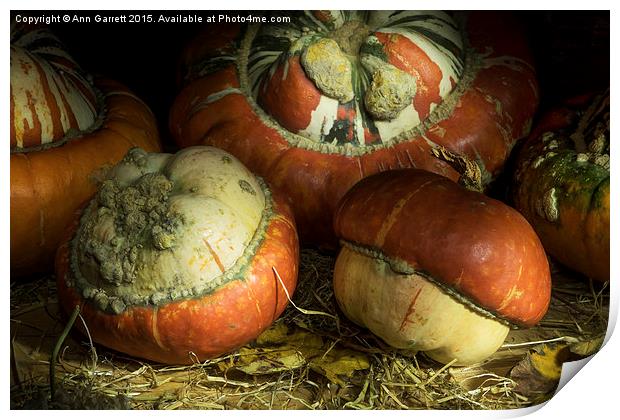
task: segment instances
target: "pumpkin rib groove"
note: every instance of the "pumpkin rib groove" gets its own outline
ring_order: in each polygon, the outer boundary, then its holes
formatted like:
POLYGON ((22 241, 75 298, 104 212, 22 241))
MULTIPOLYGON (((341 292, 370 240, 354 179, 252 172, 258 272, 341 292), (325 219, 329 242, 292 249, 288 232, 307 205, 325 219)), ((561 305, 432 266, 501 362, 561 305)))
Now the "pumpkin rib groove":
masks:
MULTIPOLYGON (((114 96, 126 97, 130 99, 137 104, 134 104, 136 108, 142 107, 147 110, 150 117, 155 119, 155 116, 150 108, 147 103, 137 96, 130 92, 119 90, 114 91, 106 93, 106 98, 110 98, 114 96)), ((114 99, 109 99, 112 101, 114 99)))
MULTIPOLYGON (((67 163, 68 164, 64 167, 71 168, 72 168, 76 166, 73 161, 71 157, 71 154, 66 152, 66 149, 58 149, 63 153, 61 153, 64 159, 67 163)), ((72 187, 74 182, 75 177, 73 172, 71 171, 67 171, 67 177, 68 175, 67 184, 68 186, 72 187)))
POLYGON ((163 350, 170 350, 162 343, 161 338, 159 333, 158 324, 158 309, 155 305, 153 308, 151 322, 152 327, 151 328, 151 335, 153 338, 158 347, 163 350))
POLYGON ((122 130, 117 130, 109 125, 104 129, 109 130, 109 131, 115 135, 111 137, 122 139, 125 144, 126 145, 130 148, 134 146, 134 144, 125 134, 124 135, 122 130))
POLYGON ((548 253, 566 266, 600 282, 608 281, 610 276, 609 219, 609 161, 597 164, 599 158, 607 155, 610 150, 609 111, 609 90, 599 95, 584 95, 570 100, 544 114, 515 159, 515 171, 512 177, 511 194, 516 208, 523 214, 536 230, 548 253))
POLYGON ((260 307, 259 300, 257 299, 257 295, 254 291, 252 285, 252 281, 247 281, 247 279, 243 283, 247 291, 249 299, 253 304, 252 307, 254 308, 251 310, 255 311, 257 316, 255 318, 258 324, 255 326, 256 330, 261 331, 268 326, 271 322, 264 326, 261 320, 263 320, 263 314, 260 307))
POLYGON ((276 219, 285 224, 289 226, 289 228, 296 229, 296 226, 288 219, 279 214, 277 214, 276 217, 276 219))
MULTIPOLYGON (((35 201, 39 204, 37 212, 39 216, 38 219, 39 223, 38 227, 39 235, 39 244, 38 242, 39 247, 44 247, 46 243, 45 225, 46 213, 45 200, 43 200, 44 196, 41 192, 40 187, 42 183, 40 182, 33 182, 33 194, 35 201)), ((37 180, 39 174, 33 171, 32 162, 27 154, 25 154, 28 164, 29 170, 34 176, 30 179, 37 180)))
POLYGON ((595 202, 600 192, 603 187, 610 183, 610 176, 603 178, 595 185, 591 188, 591 192, 589 195, 588 212, 589 213, 592 211, 597 209, 599 205, 595 202))

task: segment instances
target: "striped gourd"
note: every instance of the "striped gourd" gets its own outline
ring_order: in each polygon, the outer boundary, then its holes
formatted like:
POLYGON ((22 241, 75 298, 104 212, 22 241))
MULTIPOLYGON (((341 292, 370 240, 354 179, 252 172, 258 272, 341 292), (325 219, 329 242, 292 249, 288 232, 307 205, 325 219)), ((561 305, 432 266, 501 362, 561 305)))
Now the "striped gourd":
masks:
POLYGON ((39 26, 14 25, 11 29, 10 177, 11 272, 15 277, 51 271, 55 254, 65 228, 73 216, 73 212, 96 191, 97 183, 108 168, 119 161, 131 147, 137 146, 150 151, 160 150, 156 122, 148 106, 119 83, 101 78, 95 79, 80 69, 50 30, 39 26))
POLYGON ((87 130, 96 122, 101 104, 92 83, 71 57, 65 52, 57 38, 47 29, 43 27, 27 32, 23 27, 13 26, 11 33, 10 68, 11 86, 10 108, 11 122, 11 148, 21 149, 44 145, 62 140, 81 131, 87 130))
POLYGON ((538 87, 528 50, 520 34, 520 25, 510 15, 475 12, 464 17, 441 12, 392 11, 306 11, 268 14, 262 24, 209 26, 182 54, 180 76, 186 84, 173 105, 170 120, 171 132, 181 148, 202 143, 222 148, 237 156, 251 169, 291 195, 301 237, 307 242, 325 243, 335 240, 330 224, 337 201, 357 181, 376 172, 400 168, 421 168, 456 180, 458 172, 432 154, 440 146, 481 166, 483 182, 487 183, 499 173, 516 140, 528 134, 538 101, 538 87))
POLYGON ((257 27, 252 41, 249 36, 245 45, 248 51, 246 80, 253 99, 284 128, 311 141, 337 145, 348 143, 361 146, 387 142, 403 133, 416 127, 451 93, 463 75, 464 67, 463 43, 455 22, 446 13, 409 11, 389 13, 340 12, 334 11, 319 13, 306 12, 289 24, 257 27), (291 95, 297 87, 295 78, 306 76, 316 87, 310 96, 291 95), (281 102, 292 97, 298 100, 283 107, 281 102))

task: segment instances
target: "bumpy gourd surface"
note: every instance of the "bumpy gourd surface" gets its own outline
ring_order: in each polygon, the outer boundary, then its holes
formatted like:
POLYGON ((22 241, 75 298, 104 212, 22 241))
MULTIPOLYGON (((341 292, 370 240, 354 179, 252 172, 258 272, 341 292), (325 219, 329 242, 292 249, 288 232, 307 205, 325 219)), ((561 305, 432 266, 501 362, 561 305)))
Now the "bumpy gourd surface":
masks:
POLYGON ((240 260, 257 231, 267 204, 262 184, 234 157, 217 149, 206 147, 187 148, 174 155, 159 153, 148 154, 139 149, 133 149, 113 171, 85 212, 73 246, 72 263, 83 296, 93 300, 100 309, 118 313, 131 305, 158 304, 179 298, 203 294, 218 286, 229 269, 240 260))
MULTIPOLYGON (((316 144, 364 146, 385 143, 418 126, 451 94, 464 76, 466 55, 460 31, 455 21, 447 13, 408 11, 394 12, 320 11, 295 15, 289 24, 250 26, 242 42, 239 57, 219 57, 222 64, 238 59, 241 85, 251 98, 257 113, 273 119, 293 136, 290 140, 295 143, 306 140, 316 144)), ((220 94, 236 93, 234 89, 220 94)))
POLYGON ((457 171, 435 156, 431 150, 439 146, 465 157, 481 167, 481 182, 486 184, 497 175, 516 140, 528 132, 538 99, 538 90, 531 61, 517 22, 507 14, 473 13, 466 15, 437 12, 395 11, 355 12, 339 11, 301 11, 290 15, 291 21, 276 20, 283 14, 275 11, 264 24, 238 25, 219 32, 208 27, 186 50, 180 73, 187 83, 178 96, 171 111, 170 129, 180 147, 203 144, 219 147, 235 155, 255 173, 263 177, 290 197, 301 239, 305 242, 333 247, 335 243, 332 221, 336 205, 347 190, 362 178, 385 170, 416 167, 457 180, 457 171))

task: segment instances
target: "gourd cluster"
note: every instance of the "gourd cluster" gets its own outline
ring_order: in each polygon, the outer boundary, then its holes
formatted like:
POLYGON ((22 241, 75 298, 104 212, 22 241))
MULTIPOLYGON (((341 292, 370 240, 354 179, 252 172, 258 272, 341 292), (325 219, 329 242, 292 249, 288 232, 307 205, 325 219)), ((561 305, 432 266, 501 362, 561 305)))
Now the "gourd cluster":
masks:
POLYGON ((535 70, 519 25, 509 14, 468 13, 468 17, 440 12, 370 12, 310 11, 296 13, 289 23, 210 26, 184 49, 179 62, 179 92, 170 110, 169 128, 179 151, 163 154, 155 118, 145 103, 119 83, 87 74, 47 28, 16 25, 11 29, 11 273, 17 277, 55 270, 60 302, 66 313, 79 307, 94 342, 137 357, 168 363, 190 363, 220 356, 252 341, 282 314, 297 285, 300 247, 320 247, 338 253, 331 282, 342 314, 396 348, 421 351, 439 362, 467 365, 487 359, 502 345, 510 329, 535 326, 547 312, 552 291, 548 255, 600 282, 609 281, 609 92, 582 98, 541 118, 531 131, 539 96, 535 70), (516 143, 520 141, 510 188, 513 206, 484 194, 488 186, 501 172, 516 143))

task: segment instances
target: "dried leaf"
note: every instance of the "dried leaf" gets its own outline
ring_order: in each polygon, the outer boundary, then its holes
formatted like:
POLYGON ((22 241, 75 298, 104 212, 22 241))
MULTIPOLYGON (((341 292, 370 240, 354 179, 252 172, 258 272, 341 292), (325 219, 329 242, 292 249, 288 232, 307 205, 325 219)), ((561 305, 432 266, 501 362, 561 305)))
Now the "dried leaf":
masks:
POLYGON ((279 322, 265 331, 257 338, 255 347, 279 345, 289 345, 298 348, 302 353, 304 349, 317 349, 323 347, 323 341, 321 337, 304 330, 302 330, 295 328, 291 329, 286 326, 283 322, 279 322))
POLYGON ((569 351, 568 350, 568 345, 563 344, 559 345, 543 345, 542 348, 530 352, 530 356, 533 366, 539 374, 552 380, 559 380, 561 373, 563 363, 568 360, 569 351))
POLYGON ((260 335, 254 345, 244 347, 239 350, 239 358, 234 367, 247 374, 267 374, 296 369, 307 365, 334 383, 344 385, 342 378, 349 378, 355 371, 367 369, 370 365, 366 354, 346 349, 340 349, 332 344, 326 344, 321 337, 308 331, 296 328, 288 328, 284 323, 277 323, 260 335))
POLYGON ((366 354, 346 349, 333 349, 323 357, 316 357, 310 361, 310 367, 315 371, 323 375, 334 383, 344 386, 345 382, 342 378, 346 379, 351 377, 355 371, 368 369, 370 365, 368 358, 366 354))
POLYGON ((288 327, 283 323, 279 322, 262 332, 256 340, 256 344, 261 345, 271 343, 282 343, 287 335, 288 331, 288 327))
POLYGON ((576 355, 583 357, 587 357, 599 351, 603 343, 605 335, 603 334, 592 339, 570 344, 570 351, 576 355))
POLYGON ((285 324, 280 322, 274 325, 262 333, 257 339, 255 345, 243 347, 239 351, 239 359, 234 367, 242 372, 253 375, 258 374, 270 374, 299 368, 307 364, 309 359, 323 353, 323 340, 318 336, 302 330, 291 331, 285 324))
POLYGON ((235 368, 247 374, 253 375, 258 374, 269 374, 283 371, 296 369, 303 366, 306 362, 304 356, 298 351, 286 348, 282 349, 273 348, 255 349, 242 348, 240 351, 240 356, 235 368))
POLYGON ((514 390, 525 396, 543 395, 553 391, 557 387, 561 374, 562 364, 568 360, 570 356, 569 348, 567 344, 553 344, 540 345, 530 350, 526 357, 511 370, 511 378, 519 384, 514 390))

